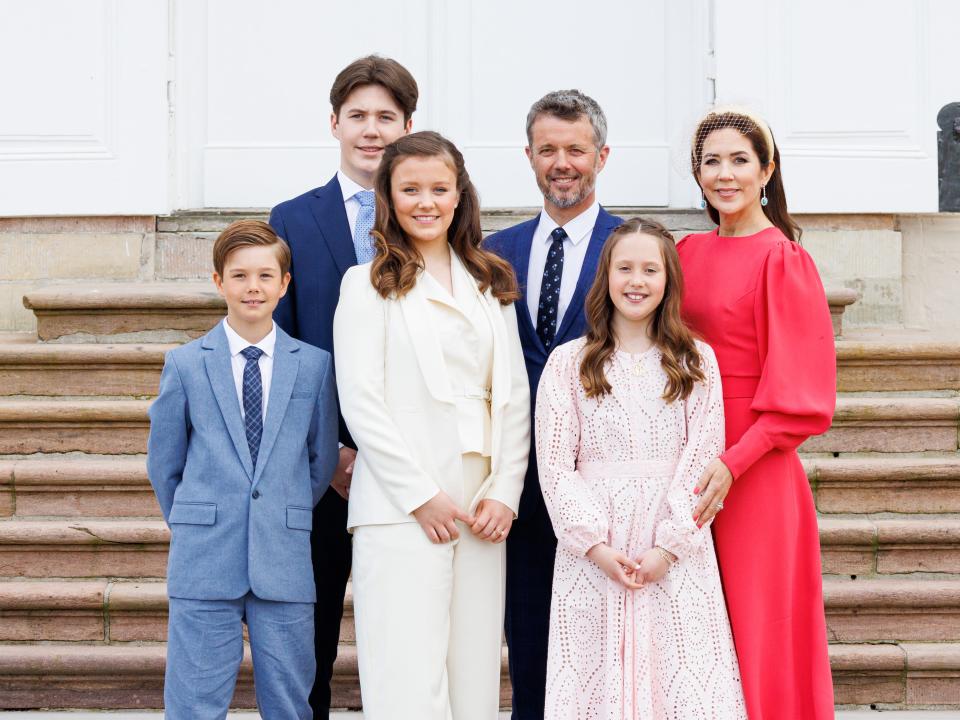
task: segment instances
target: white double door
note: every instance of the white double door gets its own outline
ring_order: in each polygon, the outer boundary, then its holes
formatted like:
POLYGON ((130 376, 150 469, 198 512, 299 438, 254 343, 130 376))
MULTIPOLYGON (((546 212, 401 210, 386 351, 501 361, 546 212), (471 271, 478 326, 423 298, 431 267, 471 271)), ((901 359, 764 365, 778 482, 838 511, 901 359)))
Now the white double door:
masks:
POLYGON ((0 0, 0 215, 63 214, 155 214, 188 207, 264 207, 325 182, 336 169, 338 152, 329 130, 329 88, 337 72, 352 59, 373 52, 399 59, 415 74, 422 94, 413 127, 440 131, 459 144, 486 207, 536 206, 541 200, 524 156, 526 112, 532 102, 550 90, 575 87, 596 98, 608 115, 611 156, 598 182, 599 198, 607 205, 693 207, 698 198, 688 167, 688 143, 695 121, 712 100, 749 104, 770 119, 781 147, 792 209, 810 212, 920 212, 936 210, 936 110, 960 97, 960 80, 953 69, 951 29, 960 25, 960 4, 950 0, 809 0, 801 4, 787 0, 555 0, 549 3, 512 0, 372 0, 364 5, 293 0, 0 0))

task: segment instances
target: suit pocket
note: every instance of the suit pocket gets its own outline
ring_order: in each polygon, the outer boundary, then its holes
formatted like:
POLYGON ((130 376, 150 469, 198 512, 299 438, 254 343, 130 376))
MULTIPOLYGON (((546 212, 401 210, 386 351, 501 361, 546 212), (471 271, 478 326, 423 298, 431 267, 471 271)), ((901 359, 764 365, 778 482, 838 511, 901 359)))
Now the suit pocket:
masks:
POLYGON ((314 398, 314 394, 307 392, 295 392, 290 395, 291 400, 310 400, 314 398))
POLYGON ((296 506, 287 506, 286 511, 286 524, 288 528, 292 529, 312 531, 313 510, 309 508, 296 506))
POLYGON ((177 524, 211 525, 215 524, 216 518, 217 505, 212 503, 189 503, 182 502, 173 504, 169 518, 169 524, 177 524))

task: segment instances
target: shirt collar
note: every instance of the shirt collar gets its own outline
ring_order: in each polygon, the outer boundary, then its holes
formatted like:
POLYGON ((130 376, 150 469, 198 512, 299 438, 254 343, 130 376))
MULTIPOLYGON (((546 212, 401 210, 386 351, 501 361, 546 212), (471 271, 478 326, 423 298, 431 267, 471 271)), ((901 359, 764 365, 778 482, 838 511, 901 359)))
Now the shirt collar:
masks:
MULTIPOLYGON (((599 203, 595 200, 589 208, 568 222, 563 226, 572 244, 576 245, 589 238, 595 225, 600 209, 599 203)), ((544 208, 540 214, 538 230, 542 230, 545 241, 551 241, 551 234, 553 230, 560 226, 550 217, 544 208)))
MULTIPOLYGON (((223 327, 227 338, 231 356, 237 356, 243 350, 252 345, 251 343, 241 337, 229 324, 225 317, 223 321, 223 327)), ((276 323, 274 323, 269 333, 257 343, 253 344, 269 357, 273 357, 276 340, 276 323)))
POLYGON ((342 191, 344 203, 354 197, 357 193, 368 189, 363 187, 347 176, 342 170, 337 170, 337 177, 342 191))

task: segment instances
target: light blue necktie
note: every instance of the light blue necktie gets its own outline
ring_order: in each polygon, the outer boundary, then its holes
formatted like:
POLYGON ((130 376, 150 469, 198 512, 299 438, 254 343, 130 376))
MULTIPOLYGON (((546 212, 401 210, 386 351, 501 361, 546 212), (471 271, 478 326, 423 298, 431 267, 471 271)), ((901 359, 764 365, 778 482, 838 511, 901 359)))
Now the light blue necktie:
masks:
POLYGON ((353 239, 358 265, 371 261, 375 254, 373 239, 370 234, 374 224, 375 214, 375 193, 371 190, 363 190, 356 193, 354 197, 361 204, 354 230, 353 239))
POLYGON ((243 373, 242 392, 245 431, 252 462, 254 467, 256 466, 262 432, 262 380, 258 361, 263 351, 254 346, 249 346, 240 352, 246 360, 243 373))

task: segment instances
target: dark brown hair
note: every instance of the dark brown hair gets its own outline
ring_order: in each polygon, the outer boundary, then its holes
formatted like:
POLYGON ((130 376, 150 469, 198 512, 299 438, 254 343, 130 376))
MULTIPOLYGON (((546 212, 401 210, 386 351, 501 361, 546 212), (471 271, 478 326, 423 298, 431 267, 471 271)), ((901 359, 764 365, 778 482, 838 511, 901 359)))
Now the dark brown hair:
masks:
MULTIPOLYGON (((772 159, 775 169, 765 187, 768 204, 762 209, 767 218, 790 240, 799 241, 803 231, 788 212, 782 175, 779 149, 776 145, 771 129, 769 135, 773 148, 772 156, 763 130, 751 116, 734 111, 726 111, 707 114, 699 123, 693 137, 691 152, 691 163, 693 175, 699 186, 699 179, 704 142, 712 132, 726 128, 735 129, 748 139, 758 157, 762 168, 767 168, 772 159)), ((719 211, 708 203, 706 210, 713 223, 719 225, 719 211)))
POLYGON ((588 397, 599 397, 612 391, 604 370, 616 350, 617 341, 613 328, 614 307, 609 290, 609 276, 612 254, 620 239, 633 234, 644 234, 657 239, 660 248, 667 280, 662 301, 655 311, 651 327, 652 339, 661 352, 661 364, 668 377, 662 397, 669 402, 687 398, 692 390, 694 383, 705 379, 702 358, 696 346, 694 335, 682 321, 680 311, 683 293, 683 277, 674 239, 664 226, 653 220, 635 217, 620 225, 611 232, 602 249, 594 282, 585 301, 587 329, 580 370, 580 379, 588 397))
POLYGON ((246 219, 235 221, 222 231, 215 241, 213 249, 213 262, 215 271, 222 277, 227 258, 234 251, 242 247, 261 246, 274 247, 281 273, 285 275, 289 271, 291 264, 291 251, 286 242, 276 234, 272 227, 263 221, 246 219))
POLYGON ((463 156, 453 143, 435 132, 427 131, 403 136, 386 147, 375 179, 376 207, 375 224, 372 232, 377 252, 371 267, 371 282, 382 297, 401 297, 414 286, 419 271, 424 267, 423 258, 406 236, 397 220, 392 201, 392 171, 399 162, 409 157, 441 157, 456 175, 456 187, 459 198, 448 233, 448 242, 461 259, 469 272, 477 281, 482 292, 490 288, 494 296, 505 306, 520 297, 512 267, 498 256, 481 248, 482 237, 479 198, 465 168, 463 156))
POLYGON ((355 60, 338 74, 330 90, 330 102, 335 116, 339 117, 341 108, 351 93, 359 87, 369 85, 380 85, 388 91, 404 114, 404 125, 408 122, 416 109, 418 100, 418 87, 416 81, 407 69, 395 60, 374 55, 370 55, 355 60))

